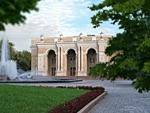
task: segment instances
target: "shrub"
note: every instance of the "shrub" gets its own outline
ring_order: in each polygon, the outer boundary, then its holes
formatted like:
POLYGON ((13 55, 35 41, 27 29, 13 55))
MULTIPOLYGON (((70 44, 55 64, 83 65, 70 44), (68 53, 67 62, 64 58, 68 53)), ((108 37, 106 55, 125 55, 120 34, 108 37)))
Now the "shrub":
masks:
MULTIPOLYGON (((81 89, 86 89, 90 90, 90 91, 82 95, 81 96, 74 99, 70 101, 65 103, 65 104, 57 106, 57 107, 53 109, 48 113, 76 113, 91 101, 104 92, 105 89, 102 87, 96 87, 82 86, 78 86, 80 87, 75 87, 81 89)), ((73 87, 68 87, 71 88, 73 87)))

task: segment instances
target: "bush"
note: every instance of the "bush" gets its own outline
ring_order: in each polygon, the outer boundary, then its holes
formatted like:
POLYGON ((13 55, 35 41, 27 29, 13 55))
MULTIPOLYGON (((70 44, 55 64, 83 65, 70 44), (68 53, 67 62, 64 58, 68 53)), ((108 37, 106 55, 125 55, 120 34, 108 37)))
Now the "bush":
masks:
MULTIPOLYGON (((81 89, 86 89, 90 90, 90 91, 82 95, 81 96, 74 99, 70 101, 65 103, 65 104, 57 106, 57 107, 53 109, 48 113, 76 113, 80 110, 91 101, 104 92, 105 89, 101 87, 94 87, 82 86, 78 86, 80 87, 75 87, 81 89)), ((71 88, 73 87, 68 87, 71 88)))

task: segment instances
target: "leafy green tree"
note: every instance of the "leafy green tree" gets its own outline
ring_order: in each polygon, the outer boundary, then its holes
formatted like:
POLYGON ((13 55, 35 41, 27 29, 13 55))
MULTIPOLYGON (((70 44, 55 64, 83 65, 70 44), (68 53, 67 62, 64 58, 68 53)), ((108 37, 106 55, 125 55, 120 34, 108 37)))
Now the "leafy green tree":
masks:
POLYGON ((24 22, 26 18, 24 14, 24 13, 28 13, 32 10, 36 10, 36 11, 38 10, 36 6, 38 1, 40 0, 0 0, 0 31, 3 30, 5 30, 5 25, 10 24, 19 24, 24 22))
MULTIPOLYGON (((104 76, 105 74, 105 78, 112 80, 114 80, 119 77, 120 77, 133 80, 133 83, 136 89, 140 92, 145 91, 149 91, 150 89, 150 0, 104 0, 103 2, 93 6, 89 8, 96 13, 95 14, 92 18, 92 24, 96 27, 100 26, 101 23, 105 21, 111 21, 113 25, 114 24, 118 24, 120 29, 123 29, 124 31, 123 33, 119 33, 110 40, 106 49, 105 53, 110 56, 111 56, 111 61, 107 62, 105 66, 100 66, 104 64, 102 64, 96 65, 93 70, 97 71, 98 70, 94 69, 99 67, 101 71, 96 75, 100 76, 104 76)), ((97 72, 90 72, 94 74, 97 72)))
MULTIPOLYGON (((16 51, 14 47, 14 44, 12 42, 8 42, 9 50, 8 52, 10 53, 8 53, 10 57, 9 59, 15 59, 16 57, 16 51)), ((0 55, 1 57, 1 52, 2 40, 0 40, 0 55)))
MULTIPOLYGON (((14 47, 14 44, 11 42, 7 43, 9 44, 9 54, 10 58, 8 59, 16 61, 17 65, 17 68, 20 69, 24 70, 25 71, 31 70, 31 53, 27 51, 16 51, 14 47)), ((1 49, 2 41, 0 41, 0 57, 1 55, 1 49)))
MULTIPOLYGON (((25 19, 26 19, 25 14, 26 13, 30 13, 31 10, 33 10, 37 11, 39 9, 36 7, 38 2, 39 1, 41 0, 0 0, 0 31, 1 31, 5 30, 5 26, 8 24, 13 24, 11 25, 17 24, 24 23, 25 19)), ((15 60, 17 61, 17 65, 21 68, 26 71, 26 70, 30 70, 31 66, 31 56, 30 52, 25 51, 21 52, 17 52, 14 48, 14 45, 11 43, 9 43, 10 52, 10 56, 11 58, 9 59, 15 60)), ((1 46, 1 41, 0 44, 1 46)))
POLYGON ((102 78, 105 78, 105 71, 106 73, 105 69, 106 65, 105 63, 99 63, 101 64, 97 64, 92 68, 90 69, 90 73, 89 74, 95 77, 97 77, 97 75, 102 78))
POLYGON ((31 53, 27 51, 19 51, 21 52, 17 52, 16 57, 17 58, 13 59, 17 61, 17 67, 23 69, 25 71, 31 70, 31 53))

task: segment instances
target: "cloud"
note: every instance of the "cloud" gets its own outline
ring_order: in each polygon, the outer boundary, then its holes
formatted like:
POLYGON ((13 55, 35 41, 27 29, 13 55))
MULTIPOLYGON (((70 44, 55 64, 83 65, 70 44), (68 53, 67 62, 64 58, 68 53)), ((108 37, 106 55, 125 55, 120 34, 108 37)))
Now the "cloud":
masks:
POLYGON ((9 25, 6 28, 6 32, 1 32, 0 35, 3 37, 8 37, 10 41, 12 41, 15 45, 18 50, 24 50, 22 49, 30 50, 31 40, 33 38, 38 37, 42 34, 45 36, 60 36, 58 35, 62 33, 65 35, 77 35, 81 32, 86 35, 87 34, 96 34, 100 33, 101 30, 105 30, 108 34, 108 32, 112 33, 112 30, 108 29, 110 28, 106 23, 106 27, 105 24, 99 28, 95 29, 93 29, 91 24, 90 22, 90 18, 93 14, 92 13, 87 7, 92 5, 94 3, 100 2, 97 0, 42 0, 38 3, 39 11, 40 12, 31 11, 31 13, 29 14, 25 14, 27 18, 25 24, 13 26, 9 25))

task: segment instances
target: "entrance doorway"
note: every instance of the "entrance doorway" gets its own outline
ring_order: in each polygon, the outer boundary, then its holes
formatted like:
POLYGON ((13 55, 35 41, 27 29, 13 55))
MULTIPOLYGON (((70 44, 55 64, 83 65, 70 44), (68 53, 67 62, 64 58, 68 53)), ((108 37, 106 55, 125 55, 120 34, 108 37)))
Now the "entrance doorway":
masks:
POLYGON ((48 54, 48 74, 51 76, 55 76, 56 74, 56 55, 54 50, 50 50, 48 54))
POLYGON ((67 54, 67 75, 70 76, 75 76, 76 74, 76 54, 74 50, 72 49, 70 49, 67 54))
POLYGON ((94 49, 89 49, 87 55, 87 74, 89 74, 90 69, 95 65, 97 61, 97 57, 96 52, 94 49))

